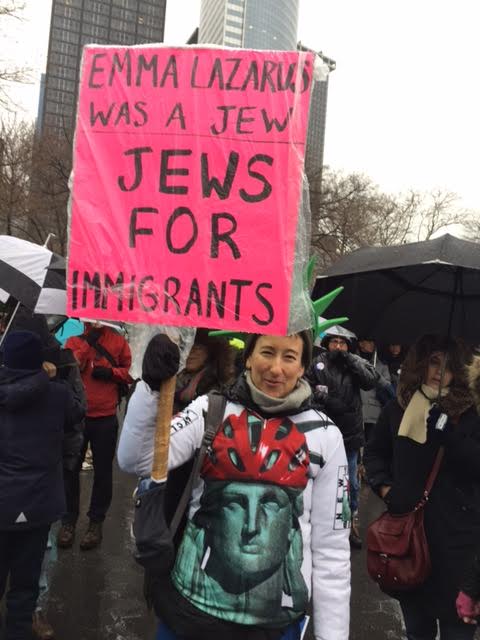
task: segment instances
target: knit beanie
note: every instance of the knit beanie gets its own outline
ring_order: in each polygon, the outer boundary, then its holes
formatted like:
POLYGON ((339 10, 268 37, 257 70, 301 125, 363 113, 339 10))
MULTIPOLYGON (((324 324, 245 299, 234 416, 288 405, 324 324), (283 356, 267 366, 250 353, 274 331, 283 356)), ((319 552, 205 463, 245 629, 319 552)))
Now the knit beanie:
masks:
MULTIPOLYGON (((307 370, 312 362, 313 342, 312 331, 307 329, 308 330, 303 330, 293 335, 297 335, 303 340, 302 362, 302 366, 307 370)), ((245 363, 253 351, 258 338, 263 334, 249 334, 245 341, 245 347, 243 356, 245 363)))
POLYGON ((3 365, 11 369, 30 370, 41 370, 43 361, 43 350, 41 340, 35 333, 28 331, 13 331, 8 333, 3 344, 3 365))
POLYGON ((143 359, 142 366, 142 379, 154 390, 159 390, 162 381, 171 377, 177 373, 179 367, 180 353, 177 345, 164 334, 156 334, 150 341, 147 346, 143 359))

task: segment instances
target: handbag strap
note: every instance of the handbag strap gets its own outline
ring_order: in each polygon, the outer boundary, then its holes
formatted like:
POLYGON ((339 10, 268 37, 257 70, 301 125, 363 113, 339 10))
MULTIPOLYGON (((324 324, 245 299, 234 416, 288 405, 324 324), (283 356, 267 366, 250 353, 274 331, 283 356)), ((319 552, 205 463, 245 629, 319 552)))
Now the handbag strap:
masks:
POLYGON ((414 510, 417 510, 424 507, 428 499, 434 483, 438 474, 440 467, 444 454, 444 448, 443 446, 439 448, 437 453, 431 470, 427 479, 422 499, 420 501, 416 506, 414 510))
POLYGON ((189 477, 171 522, 170 525, 170 532, 172 537, 175 535, 189 502, 194 484, 199 474, 208 449, 211 445, 217 433, 221 426, 226 404, 226 398, 221 394, 217 392, 210 392, 208 395, 208 407, 205 419, 205 429, 201 445, 197 452, 192 470, 189 477))

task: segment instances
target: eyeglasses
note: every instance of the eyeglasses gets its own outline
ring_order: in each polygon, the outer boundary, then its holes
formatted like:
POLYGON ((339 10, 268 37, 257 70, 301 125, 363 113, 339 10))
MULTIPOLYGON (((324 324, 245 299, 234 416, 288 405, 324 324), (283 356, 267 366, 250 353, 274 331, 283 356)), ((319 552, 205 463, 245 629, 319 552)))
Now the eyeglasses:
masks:
POLYGON ((346 341, 340 338, 334 338, 330 340, 329 344, 334 344, 342 346, 347 344, 346 341))

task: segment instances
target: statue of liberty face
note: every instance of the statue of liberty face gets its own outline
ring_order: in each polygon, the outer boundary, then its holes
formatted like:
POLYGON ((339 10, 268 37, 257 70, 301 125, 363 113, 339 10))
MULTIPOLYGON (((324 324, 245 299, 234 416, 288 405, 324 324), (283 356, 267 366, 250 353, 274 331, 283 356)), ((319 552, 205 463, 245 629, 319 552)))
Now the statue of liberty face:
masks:
POLYGON ((275 485, 233 482, 225 486, 222 492, 215 492, 216 500, 216 514, 213 527, 208 536, 208 543, 211 550, 206 569, 207 573, 211 574, 221 583, 235 576, 243 583, 258 584, 277 571, 284 561, 289 548, 293 532, 293 507, 292 500, 284 489, 275 485))

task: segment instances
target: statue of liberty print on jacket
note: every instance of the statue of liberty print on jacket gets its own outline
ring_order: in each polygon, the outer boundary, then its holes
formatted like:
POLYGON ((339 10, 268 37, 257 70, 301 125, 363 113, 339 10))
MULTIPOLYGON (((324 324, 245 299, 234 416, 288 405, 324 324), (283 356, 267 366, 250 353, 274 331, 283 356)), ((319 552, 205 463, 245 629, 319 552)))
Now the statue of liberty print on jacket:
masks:
POLYGON ((172 579, 182 594, 200 609, 210 611, 213 602, 217 610, 216 616, 237 622, 240 614, 243 624, 288 623, 305 611, 308 601, 308 590, 301 572, 303 557, 303 542, 299 519, 303 512, 303 492, 308 480, 309 457, 305 437, 288 417, 263 419, 244 409, 239 416, 231 415, 226 419, 216 437, 202 470, 204 485, 199 508, 188 525, 179 552, 172 579))

